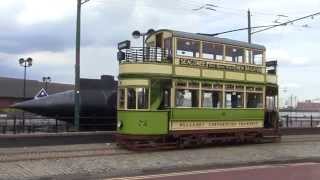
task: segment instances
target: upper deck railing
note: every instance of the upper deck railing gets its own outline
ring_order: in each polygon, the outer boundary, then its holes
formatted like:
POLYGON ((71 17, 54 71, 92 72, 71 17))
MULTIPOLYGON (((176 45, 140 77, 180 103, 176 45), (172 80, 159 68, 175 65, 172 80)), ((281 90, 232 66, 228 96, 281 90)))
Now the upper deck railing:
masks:
POLYGON ((138 47, 132 47, 129 49, 125 49, 124 51, 125 55, 123 60, 120 61, 120 63, 133 63, 142 62, 163 63, 171 63, 172 61, 172 55, 170 55, 168 50, 154 47, 144 47, 146 48, 138 47))
MULTIPOLYGON (((146 48, 138 47, 130 47, 132 48, 122 50, 118 52, 118 59, 120 64, 131 63, 148 63, 171 64, 173 61, 172 51, 171 53, 168 49, 164 49, 157 47, 144 47, 146 48)), ((190 58, 186 57, 186 59, 183 59, 180 65, 185 65, 194 66, 195 68, 200 67, 216 68, 221 70, 222 69, 229 71, 243 71, 255 73, 266 73, 269 75, 276 75, 277 67, 277 61, 270 61, 266 62, 266 67, 249 64, 237 63, 237 64, 224 61, 219 62, 217 61, 207 60, 199 58, 190 58)))

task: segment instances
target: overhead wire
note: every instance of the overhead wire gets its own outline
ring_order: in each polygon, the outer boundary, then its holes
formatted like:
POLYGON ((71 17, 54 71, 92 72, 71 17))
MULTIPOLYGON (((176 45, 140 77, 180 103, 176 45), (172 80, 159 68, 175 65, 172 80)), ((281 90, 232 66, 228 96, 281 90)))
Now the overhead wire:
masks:
MULTIPOLYGON (((227 7, 219 5, 217 1, 207 0, 200 0, 202 1, 196 0, 176 0, 178 1, 173 1, 173 3, 169 4, 164 8, 171 9, 181 9, 190 10, 198 8, 206 4, 215 5, 214 9, 221 11, 222 11, 222 9, 226 10, 224 11, 230 13, 241 14, 246 13, 248 9, 235 8, 231 7, 227 7), (174 5, 171 4, 175 3, 174 4, 174 5)), ((253 16, 264 15, 277 17, 275 16, 280 15, 286 15, 292 17, 294 17, 302 14, 306 14, 306 12, 299 11, 294 12, 296 14, 294 15, 293 16, 293 12, 290 12, 285 13, 281 12, 277 12, 263 11, 251 10, 253 16)), ((118 0, 94 0, 91 2, 99 2, 104 3, 112 1, 112 5, 120 4, 118 0)), ((149 7, 153 8, 157 8, 157 7, 153 5, 154 3, 150 3, 153 4, 147 3, 142 4, 139 4, 139 6, 149 7)), ((129 1, 132 2, 152 2, 150 1, 129 1)))
POLYGON ((255 31, 251 33, 253 34, 264 31, 268 30, 272 28, 274 28, 280 26, 289 25, 287 24, 293 23, 297 21, 299 21, 307 18, 316 16, 320 15, 320 12, 316 12, 318 13, 313 13, 313 14, 297 18, 293 20, 287 21, 286 22, 275 25, 272 27, 268 27, 264 29, 255 31))
MULTIPOLYGON (((284 15, 293 16, 302 16, 300 15, 311 13, 309 12, 303 11, 285 12, 281 11, 277 12, 273 11, 273 12, 269 10, 263 10, 265 11, 259 10, 260 11, 252 9, 250 11, 255 14, 270 16, 284 15)), ((203 4, 212 4, 216 5, 217 10, 219 8, 231 10, 235 11, 242 12, 242 13, 247 11, 248 9, 237 8, 231 7, 226 7, 222 5, 220 5, 217 1, 207 0, 202 1, 194 0, 183 0, 184 2, 188 4, 192 4, 196 6, 197 5, 202 5, 198 2, 203 2, 203 4)))
MULTIPOLYGON (((200 15, 204 13, 200 10, 204 10, 209 11, 204 15, 222 15, 229 14, 228 19, 232 14, 232 16, 242 14, 246 14, 247 10, 243 9, 226 7, 219 5, 217 1, 207 0, 198 1, 190 0, 178 0, 177 2, 176 0, 174 5, 170 4, 169 5, 161 6, 161 8, 175 10, 188 11, 186 12, 194 13, 200 15), (197 13, 194 12, 200 11, 197 13)), ((251 9, 252 14, 255 18, 253 19, 263 19, 263 23, 267 22, 266 21, 265 18, 261 18, 266 16, 266 15, 270 17, 268 21, 272 21, 276 22, 281 18, 288 18, 292 19, 293 17, 283 13, 270 13, 269 11, 263 12, 252 10, 251 9)), ((139 7, 148 8, 160 8, 153 3, 149 3, 152 1, 145 1, 148 3, 138 3, 138 4, 135 2, 143 2, 141 1, 134 1, 135 5, 139 7)), ((94 0, 94 1, 103 3, 113 1, 112 6, 117 6, 121 8, 124 8, 122 4, 118 3, 120 1, 112 0, 94 0)), ((305 25, 305 28, 310 27, 308 28, 312 28, 311 26, 305 25)), ((280 23, 275 23, 273 24, 276 26, 280 23)), ((297 24, 292 26, 297 26, 298 28, 297 24)), ((225 18, 227 17, 223 17, 221 18, 225 18)))

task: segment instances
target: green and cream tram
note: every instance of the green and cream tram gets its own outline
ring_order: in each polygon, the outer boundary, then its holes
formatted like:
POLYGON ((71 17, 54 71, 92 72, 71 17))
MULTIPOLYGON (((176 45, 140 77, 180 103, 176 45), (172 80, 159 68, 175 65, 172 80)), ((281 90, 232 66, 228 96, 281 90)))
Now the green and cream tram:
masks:
POLYGON ((171 30, 158 30, 147 35, 144 48, 134 47, 128 47, 118 52, 119 68, 118 102, 117 113, 117 139, 118 143, 132 149, 147 148, 157 148, 180 147, 228 141, 260 140, 264 138, 279 139, 278 126, 278 89, 276 71, 276 61, 266 62, 265 57, 266 50, 264 46, 228 39, 171 30))

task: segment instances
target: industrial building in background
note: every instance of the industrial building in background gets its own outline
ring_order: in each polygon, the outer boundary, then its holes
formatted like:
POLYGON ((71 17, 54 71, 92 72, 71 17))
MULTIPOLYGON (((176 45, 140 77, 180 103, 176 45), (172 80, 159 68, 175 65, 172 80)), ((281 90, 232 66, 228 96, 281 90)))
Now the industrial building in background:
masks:
MULTIPOLYGON (((15 103, 23 101, 24 99, 22 91, 23 87, 23 79, 12 78, 6 77, 0 77, 0 109, 3 109, 8 108, 15 103)), ((25 100, 29 100, 34 98, 34 97, 41 89, 45 87, 45 83, 41 81, 33 80, 26 80, 26 95, 25 100)), ((74 85, 70 84, 57 83, 51 82, 53 83, 48 84, 47 92, 49 95, 52 94, 69 90, 72 90, 74 87, 74 85)))

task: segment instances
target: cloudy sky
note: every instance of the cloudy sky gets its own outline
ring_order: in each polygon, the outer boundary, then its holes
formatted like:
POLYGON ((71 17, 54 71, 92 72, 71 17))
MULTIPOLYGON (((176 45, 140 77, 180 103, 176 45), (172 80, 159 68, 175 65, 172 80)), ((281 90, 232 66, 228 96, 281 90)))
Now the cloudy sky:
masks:
MULTIPOLYGON (((246 11, 249 7, 252 12, 252 20, 253 26, 273 24, 275 20, 283 22, 288 20, 318 12, 320 8, 320 0, 242 0, 236 1, 226 0, 104 0, 91 0, 82 7, 81 77, 97 78, 102 74, 111 74, 116 76, 118 72, 116 57, 116 51, 117 42, 131 38, 130 34, 134 30, 146 31, 150 28, 156 29, 165 28, 191 32, 214 33, 232 29, 241 28, 247 25, 246 11), (212 11, 203 9, 198 11, 193 10, 207 3, 217 5, 216 11, 212 11), (276 15, 284 15, 289 17, 280 17, 276 15)), ((58 82, 73 83, 74 79, 75 39, 75 28, 76 0, 0 0, 0 76, 15 77, 22 77, 24 71, 18 64, 18 59, 22 57, 32 57, 34 61, 33 67, 28 69, 28 78, 39 80, 44 76, 51 76, 54 81, 58 82)), ((301 100, 319 98, 320 84, 318 78, 320 74, 319 70, 320 64, 319 52, 320 42, 320 16, 316 16, 294 24, 255 34, 252 42, 265 45, 267 49, 267 56, 269 60, 277 59, 279 63, 279 78, 282 98, 293 94, 301 100)), ((219 36, 246 41, 246 31, 219 36)), ((140 41, 134 40, 135 45, 140 45, 140 41)))

